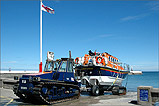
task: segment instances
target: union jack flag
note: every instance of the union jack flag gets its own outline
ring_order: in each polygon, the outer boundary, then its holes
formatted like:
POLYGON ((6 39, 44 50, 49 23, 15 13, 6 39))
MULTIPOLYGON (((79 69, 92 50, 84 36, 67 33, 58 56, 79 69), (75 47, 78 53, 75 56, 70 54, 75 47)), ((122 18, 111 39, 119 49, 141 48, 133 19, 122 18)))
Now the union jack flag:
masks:
POLYGON ((49 13, 54 14, 54 9, 51 8, 44 5, 43 4, 42 2, 42 10, 49 13))

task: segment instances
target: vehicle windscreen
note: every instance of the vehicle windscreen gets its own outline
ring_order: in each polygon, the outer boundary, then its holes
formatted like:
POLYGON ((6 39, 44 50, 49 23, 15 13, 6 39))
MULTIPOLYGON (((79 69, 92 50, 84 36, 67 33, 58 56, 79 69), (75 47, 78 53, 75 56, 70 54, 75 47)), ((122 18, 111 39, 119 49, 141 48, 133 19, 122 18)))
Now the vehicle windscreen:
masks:
POLYGON ((56 71, 58 67, 58 63, 54 61, 47 61, 45 65, 44 71, 46 72, 51 71, 56 71))

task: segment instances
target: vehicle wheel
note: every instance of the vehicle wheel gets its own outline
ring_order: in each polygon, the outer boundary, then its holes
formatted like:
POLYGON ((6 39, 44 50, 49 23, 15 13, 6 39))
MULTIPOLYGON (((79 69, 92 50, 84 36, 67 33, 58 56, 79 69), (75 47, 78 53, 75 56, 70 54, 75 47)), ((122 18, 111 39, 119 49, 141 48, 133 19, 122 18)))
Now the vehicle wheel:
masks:
POLYGON ((92 95, 94 96, 98 96, 100 94, 99 87, 98 85, 93 85, 92 90, 92 95))

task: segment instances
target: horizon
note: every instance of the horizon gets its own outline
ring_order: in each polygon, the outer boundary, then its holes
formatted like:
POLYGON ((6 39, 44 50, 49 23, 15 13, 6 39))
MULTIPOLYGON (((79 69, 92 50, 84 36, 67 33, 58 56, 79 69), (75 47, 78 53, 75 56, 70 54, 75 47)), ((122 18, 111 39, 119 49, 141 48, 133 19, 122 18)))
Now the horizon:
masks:
MULTIPOLYGON (((55 14, 50 14, 43 11, 43 54, 42 52, 43 68, 44 68, 47 52, 48 51, 54 52, 55 56, 55 59, 63 57, 68 57, 69 53, 69 50, 71 50, 73 58, 81 57, 88 53, 89 50, 100 52, 107 52, 118 58, 123 62, 131 65, 134 70, 141 70, 145 71, 152 70, 159 70, 158 55, 158 45, 159 13, 159 1, 43 1, 44 5, 52 8, 55 10, 55 14)), ((38 69, 40 61, 40 1, 9 1, 1 0, 1 67, 3 69, 38 69)))
MULTIPOLYGON (((0 71, 10 71, 8 70, 15 71, 39 71, 39 69, 14 69, 10 68, 8 69, 0 69, 0 71)), ((132 70, 135 71, 150 72, 159 72, 159 70, 152 70, 154 71, 150 70, 132 70)))

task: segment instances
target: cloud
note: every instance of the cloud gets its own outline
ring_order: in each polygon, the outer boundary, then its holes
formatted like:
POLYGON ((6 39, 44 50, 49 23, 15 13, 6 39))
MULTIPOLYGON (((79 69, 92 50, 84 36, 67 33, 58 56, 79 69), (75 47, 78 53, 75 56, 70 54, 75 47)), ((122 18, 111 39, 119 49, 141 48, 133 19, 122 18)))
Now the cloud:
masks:
POLYGON ((92 37, 88 39, 83 40, 85 41, 93 41, 103 38, 105 38, 113 36, 114 35, 108 34, 102 34, 104 35, 100 35, 92 37))
POLYGON ((142 14, 138 15, 132 16, 127 16, 120 19, 122 21, 127 21, 134 20, 138 20, 143 18, 149 15, 147 14, 142 14))
POLYGON ((139 63, 132 65, 133 69, 136 70, 149 71, 155 71, 159 70, 158 63, 156 62, 143 62, 139 63))
POLYGON ((99 35, 98 37, 102 38, 114 36, 110 34, 105 34, 103 35, 99 35))
POLYGON ((17 63, 17 61, 9 61, 7 62, 2 62, 5 63, 17 63))
POLYGON ((159 10, 159 1, 152 1, 148 3, 145 4, 148 6, 149 6, 150 10, 156 10, 154 11, 159 10))
POLYGON ((133 69, 136 70, 149 71, 159 71, 158 65, 146 65, 148 66, 142 65, 133 65, 133 69))
POLYGON ((55 0, 53 1, 59 3, 61 1, 59 0, 55 0))
MULTIPOLYGON (((147 16, 153 14, 151 13, 143 13, 145 14, 133 15, 124 17, 120 19, 123 23, 123 21, 138 20, 141 19, 147 16)), ((145 4, 147 6, 148 6, 149 9, 154 11, 158 10, 156 11, 159 11, 159 1, 158 0, 156 1, 151 1, 145 4)))

